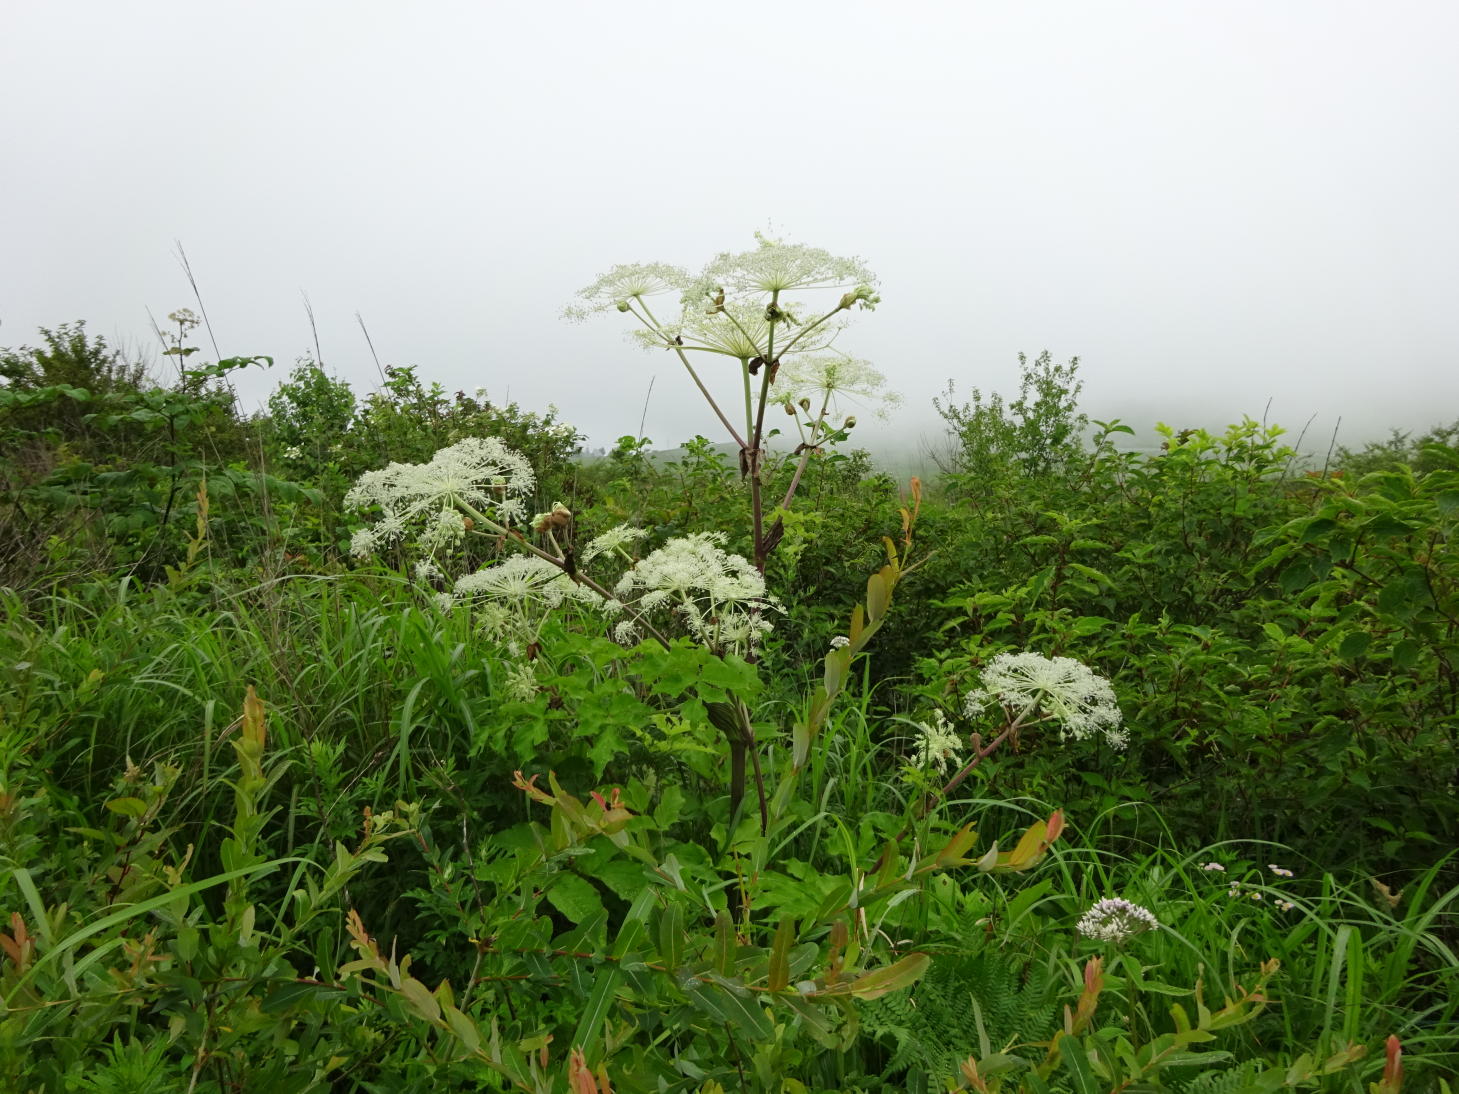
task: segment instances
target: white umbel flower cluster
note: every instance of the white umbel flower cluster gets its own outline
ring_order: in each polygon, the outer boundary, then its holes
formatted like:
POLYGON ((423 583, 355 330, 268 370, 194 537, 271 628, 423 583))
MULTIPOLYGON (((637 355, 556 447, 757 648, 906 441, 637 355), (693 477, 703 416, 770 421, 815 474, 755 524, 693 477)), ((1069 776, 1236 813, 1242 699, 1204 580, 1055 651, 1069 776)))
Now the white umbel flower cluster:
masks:
POLYGON ((575 320, 582 320, 595 313, 613 310, 626 311, 629 302, 671 292, 682 292, 690 281, 688 273, 681 268, 663 263, 638 263, 615 266, 577 294, 578 302, 565 309, 563 317, 575 320))
POLYGON ((913 748, 912 762, 920 769, 933 768, 940 774, 946 773, 949 763, 960 763, 965 741, 953 728, 942 711, 936 710, 932 724, 915 723, 919 732, 913 748))
POLYGON ((1077 922, 1076 927, 1079 933, 1090 939, 1121 945, 1137 934, 1161 926, 1154 914, 1144 907, 1120 898, 1106 898, 1095 903, 1077 922))
POLYGON ((860 259, 835 256, 824 250, 756 234, 757 246, 744 252, 721 252, 696 277, 668 264, 619 265, 579 292, 578 299, 564 314, 578 320, 602 311, 630 312, 639 325, 630 334, 648 348, 733 357, 747 364, 758 359, 787 366, 800 357, 826 350, 845 326, 851 309, 872 309, 878 301, 875 275, 860 259), (653 296, 678 291, 682 309, 670 315, 653 296))
MULTIPOLYGON (((649 348, 668 348, 677 344, 690 351, 703 351, 741 359, 762 357, 772 352, 771 326, 763 304, 729 301, 718 307, 707 309, 706 302, 687 307, 676 323, 634 331, 633 337, 649 348)), ((796 341, 797 352, 826 349, 845 326, 845 321, 838 318, 826 322, 796 341)), ((774 345, 782 346, 791 339, 795 323, 782 318, 775 325, 774 345)))
POLYGON ((1059 725, 1063 736, 1081 739, 1101 733, 1111 747, 1122 748, 1128 744, 1128 733, 1122 725, 1122 715, 1110 683, 1077 660, 1065 657, 1047 658, 1031 652, 997 654, 982 670, 982 687, 968 694, 964 700, 964 712, 971 718, 995 703, 1014 713, 1034 707, 1059 725))
POLYGON ((870 286, 876 282, 875 276, 859 259, 837 257, 822 249, 777 240, 756 232, 757 247, 743 253, 720 253, 704 270, 699 284, 712 285, 731 293, 771 294, 818 288, 870 286))
POLYGON ((453 588, 455 598, 459 601, 486 599, 523 611, 555 608, 569 601, 595 606, 603 605, 602 598, 594 591, 568 577, 561 568, 537 556, 514 555, 496 564, 457 579, 453 588))
POLYGON ((637 528, 625 524, 616 526, 591 540, 581 551, 580 558, 584 564, 602 555, 621 550, 645 537, 647 533, 645 529, 637 528))
POLYGON ((427 550, 452 547, 464 538, 466 527, 462 503, 506 526, 525 518, 522 498, 532 492, 534 475, 526 459, 494 438, 469 438, 437 452, 429 462, 420 464, 392 463, 385 468, 364 473, 344 498, 346 507, 362 512, 378 505, 380 513, 374 524, 354 534, 350 550, 358 557, 366 557, 379 547, 392 545, 413 529, 420 531, 418 545, 427 550))
POLYGON ((678 615, 691 635, 710 649, 749 652, 761 636, 774 628, 764 617, 766 609, 779 610, 779 603, 765 592, 764 578, 746 558, 723 551, 724 534, 706 532, 673 539, 644 558, 622 576, 614 591, 622 600, 636 599, 636 607, 647 612, 666 607, 678 615))
POLYGON ((885 389, 886 377, 866 360, 833 352, 802 357, 787 363, 780 375, 776 390, 782 402, 793 402, 803 397, 808 398, 816 405, 836 406, 841 398, 872 407, 881 418, 902 401, 899 394, 885 389))

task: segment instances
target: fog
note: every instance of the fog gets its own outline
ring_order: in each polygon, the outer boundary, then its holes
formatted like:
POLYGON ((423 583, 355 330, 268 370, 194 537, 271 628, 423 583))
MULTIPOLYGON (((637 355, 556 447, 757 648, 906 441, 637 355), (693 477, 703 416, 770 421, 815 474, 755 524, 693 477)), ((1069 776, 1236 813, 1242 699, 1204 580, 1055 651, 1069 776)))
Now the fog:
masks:
POLYGON ((906 400, 891 422, 861 427, 862 443, 913 451, 936 431, 930 399, 946 385, 1015 390, 1018 352, 1080 358, 1085 408, 1093 417, 1218 427, 1247 413, 1287 424, 1324 449, 1341 418, 1343 441, 1459 418, 1459 64, 1459 7, 1449 3, 1352 4, 1324 1, 1275 4, 870 4, 29 4, 10 7, 0 42, 0 346, 35 343, 37 328, 85 318, 91 331, 156 358, 151 319, 197 303, 176 252, 185 247, 221 353, 274 355, 238 382, 251 408, 316 344, 304 300, 312 305, 323 364, 365 391, 379 380, 357 313, 385 363, 418 364, 424 378, 541 408, 552 402, 598 446, 639 428, 665 446, 714 427, 673 358, 629 345, 617 315, 574 326, 559 319, 573 292, 615 263, 660 260, 697 268, 719 251, 751 247, 756 229, 862 258, 880 275, 883 304, 858 316, 838 345, 879 365, 906 400))

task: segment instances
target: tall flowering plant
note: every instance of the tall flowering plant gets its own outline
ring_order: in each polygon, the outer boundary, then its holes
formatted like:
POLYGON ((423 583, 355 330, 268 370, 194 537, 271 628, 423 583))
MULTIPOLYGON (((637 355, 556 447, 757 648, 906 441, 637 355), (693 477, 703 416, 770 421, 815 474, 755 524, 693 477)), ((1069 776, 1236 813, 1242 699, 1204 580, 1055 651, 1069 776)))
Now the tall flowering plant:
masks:
POLYGON ((871 310, 879 301, 876 276, 858 259, 838 257, 820 249, 757 235, 757 247, 744 252, 719 254, 697 274, 663 263, 617 265, 582 290, 564 315, 579 320, 604 312, 625 314, 636 324, 631 335, 645 347, 674 354, 739 451, 740 472, 749 482, 754 565, 761 572, 785 529, 774 508, 767 508, 767 410, 777 405, 794 420, 800 440, 795 449, 796 467, 777 509, 789 510, 809 460, 828 443, 844 437, 857 422, 852 415, 836 421, 842 401, 860 402, 882 411, 898 399, 885 389, 885 378, 869 363, 838 351, 834 344, 854 310, 871 310), (734 375, 739 394, 728 398, 725 371, 734 375))

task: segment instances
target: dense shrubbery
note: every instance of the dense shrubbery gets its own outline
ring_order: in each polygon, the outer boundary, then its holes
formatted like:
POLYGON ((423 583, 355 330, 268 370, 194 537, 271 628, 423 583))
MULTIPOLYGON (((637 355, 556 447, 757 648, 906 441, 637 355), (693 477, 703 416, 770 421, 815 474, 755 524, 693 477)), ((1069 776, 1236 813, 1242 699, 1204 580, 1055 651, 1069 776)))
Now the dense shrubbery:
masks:
MULTIPOLYGON (((356 1090, 1008 1091, 1437 1089, 1459 1062, 1454 866, 1459 576, 1451 545, 1459 498, 1459 451, 1438 433, 1421 449, 1351 455, 1345 474, 1313 474, 1262 424, 1165 433, 1156 455, 1120 449, 1120 422, 1083 426, 1076 365, 1026 359, 1020 398, 940 403, 954 448, 941 483, 900 488, 854 451, 831 398, 851 385, 878 394, 864 363, 810 354, 797 374, 792 330, 843 320, 876 297, 860 264, 771 243, 710 265, 730 299, 690 296, 685 320, 654 322, 650 343, 738 359, 746 408, 719 414, 741 456, 698 438, 664 464, 631 437, 603 461, 577 460, 579 435, 555 417, 426 384, 402 366, 365 398, 305 360, 252 422, 237 416, 222 361, 156 384, 77 326, 46 333, 43 348, 0 354, 5 589, 0 604, 0 1085, 17 1091, 356 1090), (509 472, 460 463, 472 484, 404 467, 345 498, 362 475, 488 436, 525 458, 509 472), (795 419, 801 446, 773 449, 763 406, 795 419), (814 276, 836 286, 821 311, 791 300, 814 276), (784 400, 770 378, 779 367, 817 391, 784 400), (1104 731, 1116 702, 1128 741, 1104 731)), ((631 309, 680 276, 668 267, 618 268, 583 300, 631 309)), ((187 367, 186 315, 172 346, 187 367)))

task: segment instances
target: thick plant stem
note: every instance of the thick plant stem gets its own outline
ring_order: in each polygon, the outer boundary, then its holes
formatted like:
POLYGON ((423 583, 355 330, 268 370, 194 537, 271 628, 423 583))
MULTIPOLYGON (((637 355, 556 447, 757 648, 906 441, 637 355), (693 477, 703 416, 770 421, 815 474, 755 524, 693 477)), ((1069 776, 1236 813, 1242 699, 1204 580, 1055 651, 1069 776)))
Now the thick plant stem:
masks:
MULTIPOLYGON (((767 401, 771 378, 776 367, 774 353, 775 322, 773 318, 769 324, 766 353, 763 366, 764 372, 748 458, 752 497, 752 530, 756 569, 763 575, 768 555, 763 528, 763 504, 761 474, 761 448, 763 436, 765 405, 767 401)), ((772 294, 771 309, 778 307, 778 291, 772 294)))

